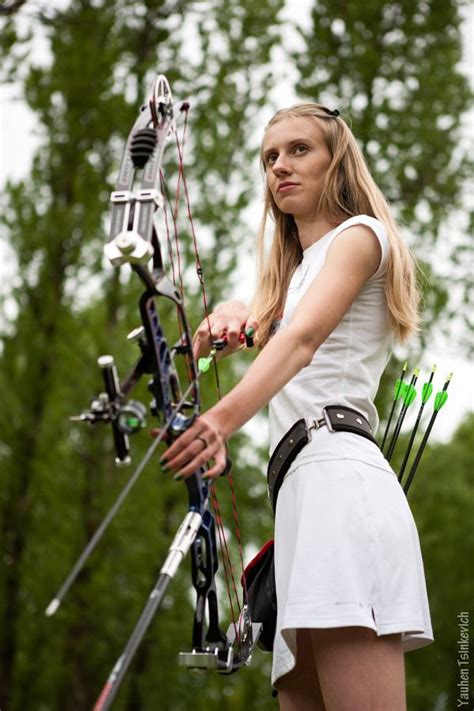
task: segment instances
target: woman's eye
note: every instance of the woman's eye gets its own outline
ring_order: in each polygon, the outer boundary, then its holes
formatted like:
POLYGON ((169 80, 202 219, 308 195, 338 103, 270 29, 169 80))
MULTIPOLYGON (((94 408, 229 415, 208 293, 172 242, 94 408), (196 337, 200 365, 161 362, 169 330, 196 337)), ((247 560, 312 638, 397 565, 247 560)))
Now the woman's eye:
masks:
POLYGON ((305 153, 308 150, 306 145, 302 144, 299 144, 295 146, 294 151, 297 154, 305 153))
MULTIPOLYGON (((264 159, 265 166, 272 166, 277 161, 279 156, 275 151, 266 155, 264 159)), ((308 153, 308 146, 304 144, 296 144, 292 149, 292 153, 295 155, 302 155, 308 153)))

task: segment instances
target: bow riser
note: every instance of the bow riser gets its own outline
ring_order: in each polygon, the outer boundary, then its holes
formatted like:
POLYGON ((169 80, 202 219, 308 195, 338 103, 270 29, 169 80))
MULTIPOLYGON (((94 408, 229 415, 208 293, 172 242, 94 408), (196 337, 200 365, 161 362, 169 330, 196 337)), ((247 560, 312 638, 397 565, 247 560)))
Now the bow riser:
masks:
POLYGON ((151 406, 151 413, 166 420, 173 416, 170 433, 176 436, 187 429, 192 423, 200 410, 199 390, 196 369, 192 367, 193 359, 189 357, 191 340, 183 310, 176 301, 183 335, 181 340, 183 352, 187 358, 188 371, 194 384, 191 401, 186 401, 177 412, 176 405, 182 397, 182 389, 172 353, 167 344, 155 305, 154 298, 149 292, 145 292, 140 299, 140 310, 152 356, 155 376, 148 386, 155 399, 151 406), (191 414, 187 416, 182 410, 191 410, 191 414))

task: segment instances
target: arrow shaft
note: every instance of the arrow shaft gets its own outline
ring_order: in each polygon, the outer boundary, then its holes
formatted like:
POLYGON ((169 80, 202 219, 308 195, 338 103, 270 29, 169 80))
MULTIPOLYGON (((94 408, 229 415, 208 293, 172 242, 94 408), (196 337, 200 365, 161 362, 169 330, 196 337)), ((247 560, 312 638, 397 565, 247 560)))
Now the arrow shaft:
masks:
POLYGON ((394 400, 390 411, 389 417, 384 434, 380 448, 383 454, 383 452, 388 433, 390 429, 391 423, 393 416, 396 404, 396 400, 394 400))
POLYGON ((414 387, 417 381, 419 371, 417 369, 413 375, 411 380, 403 397, 404 401, 397 422, 386 456, 387 461, 391 460, 401 429, 407 410, 410 405, 413 401, 416 394, 414 387))
POLYGON ((387 461, 391 460, 401 429, 403 422, 405 418, 408 407, 404 404, 403 406, 398 419, 396 425, 386 456, 387 461))
POLYGON ((400 375, 396 383, 394 397, 391 408, 388 420, 380 447, 383 454, 385 444, 390 428, 396 404, 399 398, 401 393, 404 386, 404 380, 406 375, 407 363, 405 362, 400 375))
POLYGON ((446 401, 447 397, 447 390, 453 374, 450 373, 442 389, 435 398, 435 406, 427 428, 412 465, 404 490, 405 494, 407 494, 411 485, 428 440, 430 434, 439 411, 446 401), (440 402, 437 406, 437 400, 440 395, 444 395, 443 399, 440 402))
POLYGON ((412 431, 408 445, 406 450, 398 477, 398 480, 401 484, 405 470, 411 451, 414 441, 416 435, 424 408, 424 403, 422 403, 419 410, 415 424, 412 431))
POLYGON ((437 411, 435 411, 432 416, 415 457, 406 483, 404 489, 406 495, 411 485, 420 461, 424 451, 435 420, 437 415, 437 411))

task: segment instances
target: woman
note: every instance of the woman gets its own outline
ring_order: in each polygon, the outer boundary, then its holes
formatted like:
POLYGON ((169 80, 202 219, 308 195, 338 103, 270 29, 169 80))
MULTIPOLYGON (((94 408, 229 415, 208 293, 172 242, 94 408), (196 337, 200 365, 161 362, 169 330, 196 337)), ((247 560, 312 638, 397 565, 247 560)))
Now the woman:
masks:
MULTIPOLYGON (((334 405, 352 408, 361 424, 367 420, 373 432, 379 421, 373 401, 395 337, 402 341, 418 329, 417 296, 413 262, 398 233, 386 201, 370 175, 352 133, 338 113, 317 104, 301 104, 277 113, 266 128, 261 154, 266 180, 265 209, 260 234, 260 276, 252 313, 241 302, 230 302, 216 309, 211 319, 213 338, 227 334, 229 353, 238 349, 241 329, 253 329, 261 351, 239 384, 174 443, 164 456, 167 469, 181 479, 212 458, 208 477, 217 477, 225 467, 227 439, 269 402, 271 451, 299 418, 322 424, 323 407, 334 405), (263 242, 268 212, 276 222, 270 254, 265 261, 263 242)), ((376 444, 354 432, 332 432, 326 427, 313 428, 311 439, 293 461, 279 491, 275 522, 275 564, 278 610, 271 683, 278 689, 280 708, 285 711, 325 709, 329 711, 405 710, 404 653, 433 641, 423 569, 416 528, 400 485, 376 444)), ((208 326, 202 325, 195 336, 196 356, 209 352, 208 326)))

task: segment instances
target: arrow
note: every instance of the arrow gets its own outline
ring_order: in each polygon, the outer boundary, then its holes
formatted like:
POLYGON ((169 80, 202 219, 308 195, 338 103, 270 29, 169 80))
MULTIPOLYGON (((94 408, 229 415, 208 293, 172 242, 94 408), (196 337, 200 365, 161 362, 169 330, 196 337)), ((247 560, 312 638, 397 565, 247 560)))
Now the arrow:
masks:
POLYGON ((413 373, 412 378, 409 385, 404 387, 403 398, 403 403, 389 447, 386 456, 387 461, 390 461, 394 451, 408 407, 413 403, 416 397, 416 392, 415 385, 417 381, 420 370, 417 368, 413 373))
MULTIPOLYGON (((199 358, 198 363, 198 369, 200 373, 206 373, 210 368, 218 351, 222 351, 227 345, 228 339, 225 333, 223 337, 212 342, 212 348, 208 356, 199 358)), ((253 335, 255 330, 251 327, 244 332, 239 333, 239 342, 249 348, 253 347, 254 343, 253 335)))
POLYGON ((405 388, 404 379, 406 374, 407 368, 407 362, 405 362, 402 369, 400 376, 397 380, 394 387, 394 397, 386 428, 384 434, 380 449, 383 453, 385 443, 390 427, 396 404, 399 399, 403 394, 404 386, 405 388))
POLYGON ((210 350, 209 356, 205 357, 198 358, 198 369, 201 374, 208 372, 213 362, 216 355, 217 350, 215 347, 210 350))
POLYGON ((414 427, 412 431, 406 452, 400 470, 398 479, 401 484, 403 476, 418 428, 424 408, 432 393, 433 389, 432 381, 436 370, 436 365, 433 365, 429 379, 422 387, 422 401, 419 409, 414 427))
POLYGON ((404 489, 405 494, 407 494, 414 477, 418 465, 427 443, 431 431, 438 413, 447 401, 448 397, 447 389, 452 378, 453 373, 450 373, 447 378, 444 384, 443 389, 436 394, 433 413, 413 463, 404 489))

